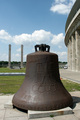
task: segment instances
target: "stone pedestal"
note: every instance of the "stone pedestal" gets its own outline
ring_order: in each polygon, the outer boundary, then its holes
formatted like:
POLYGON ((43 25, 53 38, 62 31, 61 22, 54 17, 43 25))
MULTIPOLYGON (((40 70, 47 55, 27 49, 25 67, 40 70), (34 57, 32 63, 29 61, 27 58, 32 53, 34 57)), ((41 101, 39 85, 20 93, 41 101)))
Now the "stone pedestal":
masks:
POLYGON ((35 119, 36 120, 36 118, 42 118, 49 117, 53 116, 51 117, 63 115, 72 114, 73 112, 71 108, 69 107, 66 108, 60 109, 59 110, 47 111, 34 111, 28 110, 28 118, 31 119, 35 119))

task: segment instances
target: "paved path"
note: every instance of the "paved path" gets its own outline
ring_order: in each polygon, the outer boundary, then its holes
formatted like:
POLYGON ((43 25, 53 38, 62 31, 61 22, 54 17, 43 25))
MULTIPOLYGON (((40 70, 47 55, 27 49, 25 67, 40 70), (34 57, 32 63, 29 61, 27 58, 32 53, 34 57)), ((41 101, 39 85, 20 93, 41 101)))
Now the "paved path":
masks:
POLYGON ((60 69, 60 77, 68 79, 73 81, 77 83, 80 83, 80 72, 77 72, 71 71, 67 69, 60 69))
MULTIPOLYGON (((27 113, 20 111, 18 109, 4 108, 4 104, 8 101, 12 101, 11 100, 13 96, 14 95, 0 95, 0 120, 28 120, 28 118, 27 113)), ((73 114, 66 115, 56 116, 52 118, 50 117, 45 118, 31 119, 32 120, 80 120, 80 91, 75 91, 77 92, 71 92, 71 94, 73 97, 74 102, 76 107, 74 107, 73 112, 73 114)))
POLYGON ((19 73, 15 72, 13 73, 0 73, 0 76, 24 76, 26 74, 23 72, 19 73))

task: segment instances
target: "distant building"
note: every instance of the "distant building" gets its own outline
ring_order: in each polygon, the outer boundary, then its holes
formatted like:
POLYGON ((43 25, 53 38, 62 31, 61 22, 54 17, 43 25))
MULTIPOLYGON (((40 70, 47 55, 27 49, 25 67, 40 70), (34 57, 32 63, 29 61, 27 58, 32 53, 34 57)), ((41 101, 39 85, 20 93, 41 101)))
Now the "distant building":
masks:
POLYGON ((73 6, 67 19, 67 20, 65 28, 65 45, 67 46, 68 50, 68 69, 74 71, 80 71, 80 0, 76 0, 76 1, 73 6))

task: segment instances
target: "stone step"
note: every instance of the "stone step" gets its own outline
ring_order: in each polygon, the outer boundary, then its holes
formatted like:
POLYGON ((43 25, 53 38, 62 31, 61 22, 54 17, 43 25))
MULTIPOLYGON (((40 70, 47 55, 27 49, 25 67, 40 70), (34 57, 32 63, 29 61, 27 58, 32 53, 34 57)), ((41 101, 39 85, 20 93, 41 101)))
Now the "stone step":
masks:
POLYGON ((57 110, 49 111, 36 111, 28 110, 28 119, 42 118, 47 117, 52 117, 62 115, 72 114, 73 112, 71 108, 69 107, 65 107, 67 108, 57 110))
POLYGON ((8 102, 4 104, 4 108, 8 108, 13 109, 13 107, 12 100, 8 101, 8 102))

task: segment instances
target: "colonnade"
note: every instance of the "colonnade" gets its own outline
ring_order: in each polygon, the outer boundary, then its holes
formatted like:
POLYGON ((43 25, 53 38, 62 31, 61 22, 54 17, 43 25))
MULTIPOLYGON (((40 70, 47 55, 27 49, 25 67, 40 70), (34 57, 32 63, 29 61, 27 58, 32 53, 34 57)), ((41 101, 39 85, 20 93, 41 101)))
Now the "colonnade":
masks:
POLYGON ((68 69, 74 71, 80 71, 80 30, 76 30, 72 36, 70 38, 67 46, 68 48, 68 69))
MULTIPOLYGON (((9 54, 8 63, 8 67, 11 68, 11 44, 9 44, 9 54)), ((21 45, 21 63, 20 67, 23 68, 23 45, 21 45)))

